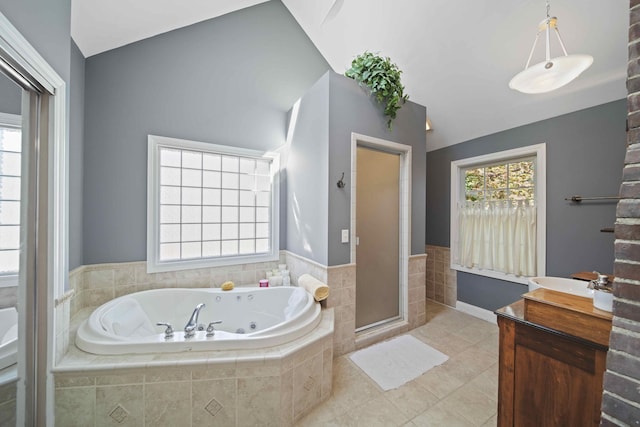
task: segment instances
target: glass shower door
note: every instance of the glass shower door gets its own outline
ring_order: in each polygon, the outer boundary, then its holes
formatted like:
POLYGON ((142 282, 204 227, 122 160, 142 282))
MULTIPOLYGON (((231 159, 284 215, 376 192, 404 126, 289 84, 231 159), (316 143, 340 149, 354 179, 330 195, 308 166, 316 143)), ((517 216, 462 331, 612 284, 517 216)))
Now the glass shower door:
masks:
POLYGON ((356 181, 356 232, 357 236, 356 249, 356 332, 400 318, 400 221, 400 155, 370 148, 358 146, 357 150, 356 181))

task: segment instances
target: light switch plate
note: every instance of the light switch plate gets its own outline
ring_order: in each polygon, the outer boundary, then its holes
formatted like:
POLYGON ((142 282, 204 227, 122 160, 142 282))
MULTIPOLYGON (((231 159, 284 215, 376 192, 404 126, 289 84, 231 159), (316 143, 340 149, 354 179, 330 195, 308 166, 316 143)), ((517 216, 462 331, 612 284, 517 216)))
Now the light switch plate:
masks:
POLYGON ((348 243, 349 241, 349 230, 347 229, 342 229, 341 232, 341 242, 344 243, 348 243))

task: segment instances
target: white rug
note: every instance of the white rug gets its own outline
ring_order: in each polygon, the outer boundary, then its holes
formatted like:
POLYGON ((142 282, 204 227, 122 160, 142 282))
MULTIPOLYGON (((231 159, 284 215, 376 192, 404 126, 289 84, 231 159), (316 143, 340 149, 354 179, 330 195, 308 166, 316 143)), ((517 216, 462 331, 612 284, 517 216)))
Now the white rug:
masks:
POLYGON ((426 372, 430 369, 443 363, 448 360, 448 356, 427 345, 411 335, 403 335, 387 341, 379 343, 355 352, 350 355, 351 360, 357 365, 385 391, 399 387, 405 383, 414 379, 426 372))

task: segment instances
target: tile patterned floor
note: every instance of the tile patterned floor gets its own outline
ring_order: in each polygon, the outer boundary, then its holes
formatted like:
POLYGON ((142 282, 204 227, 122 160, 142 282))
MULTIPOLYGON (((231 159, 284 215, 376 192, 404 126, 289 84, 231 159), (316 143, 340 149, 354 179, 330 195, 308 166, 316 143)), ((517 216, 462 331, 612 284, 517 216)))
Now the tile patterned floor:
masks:
POLYGON ((498 329, 495 325, 434 302, 427 301, 427 323, 423 326, 410 331, 412 335, 449 356, 448 361, 397 389, 384 391, 349 359, 347 354, 334 360, 333 371, 333 393, 331 397, 298 423, 299 427, 324 426, 353 426, 380 427, 401 426, 411 427, 444 426, 496 426, 498 374, 498 329))

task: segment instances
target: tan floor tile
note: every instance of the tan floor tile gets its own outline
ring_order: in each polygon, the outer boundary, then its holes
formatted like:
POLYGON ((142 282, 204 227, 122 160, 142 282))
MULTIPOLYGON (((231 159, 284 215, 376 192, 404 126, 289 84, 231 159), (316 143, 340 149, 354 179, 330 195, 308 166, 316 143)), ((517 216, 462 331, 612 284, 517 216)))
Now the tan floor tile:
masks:
POLYGON ((460 415, 469 422, 476 425, 481 425, 497 413, 497 401, 482 392, 472 384, 466 384, 442 400, 439 404, 449 411, 460 415))
POLYGON ((395 405, 407 418, 411 419, 437 403, 439 398, 422 387, 414 380, 396 389, 390 390, 384 393, 385 398, 395 405))
POLYGON ((462 417, 462 416, 448 410, 441 404, 437 404, 410 421, 416 426, 423 427, 472 427, 474 426, 462 417))
POLYGON ((355 426, 370 427, 386 427, 401 426, 410 420, 404 414, 382 395, 374 399, 368 401, 352 409, 343 415, 334 420, 339 425, 347 427, 355 426))
POLYGON ((468 383, 477 388, 483 393, 489 397, 497 401, 498 385, 498 364, 496 363, 468 383))
POLYGON ((416 379, 396 389, 385 392, 345 355, 333 360, 333 395, 295 425, 303 427, 328 426, 385 426, 427 427, 432 426, 461 427, 486 425, 495 426, 497 386, 498 336, 496 326, 443 305, 426 301, 427 324, 410 331, 412 335, 449 356, 449 360, 442 365, 434 368, 416 379))
POLYGON ((461 329, 453 332, 453 334, 475 344, 485 340, 492 336, 496 336, 498 333, 498 329, 497 325, 479 319, 470 321, 468 325, 461 329))
POLYGON ((481 426, 483 427, 496 427, 497 425, 497 415, 495 415, 492 417, 486 422, 481 426))
POLYGON ((462 386, 465 382, 451 374, 447 368, 448 361, 443 365, 433 368, 415 380, 422 387, 426 390, 439 398, 443 398, 462 386))

